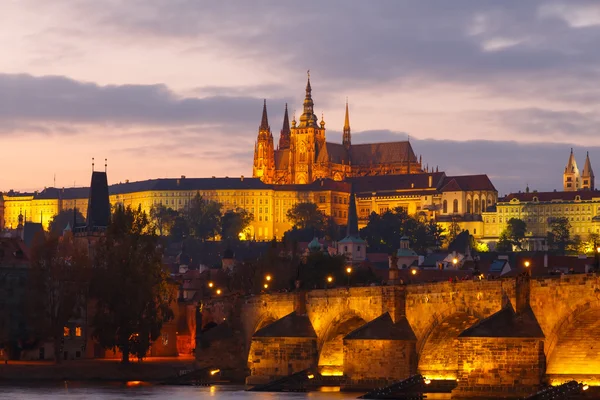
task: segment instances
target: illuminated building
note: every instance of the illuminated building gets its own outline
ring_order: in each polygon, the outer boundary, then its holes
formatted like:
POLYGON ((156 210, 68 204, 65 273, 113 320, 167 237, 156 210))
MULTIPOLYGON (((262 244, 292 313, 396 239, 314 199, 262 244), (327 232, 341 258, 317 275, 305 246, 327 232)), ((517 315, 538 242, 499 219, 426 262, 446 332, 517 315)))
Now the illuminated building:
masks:
POLYGON ((268 184, 307 184, 326 177, 338 181, 351 177, 398 174, 416 174, 426 172, 422 169, 421 158, 417 159, 409 141, 404 141, 384 143, 352 144, 348 104, 346 102, 345 118, 343 130, 343 140, 341 144, 326 141, 325 121, 322 116, 320 123, 314 112, 314 106, 311 89, 310 76, 307 83, 302 115, 297 123, 294 115, 290 126, 286 104, 283 125, 280 133, 279 144, 275 150, 273 135, 268 121, 266 100, 263 106, 262 117, 254 152, 253 176, 268 184))
MULTIPOLYGON (((442 172, 432 173, 409 174, 351 178, 341 182, 330 179, 320 179, 309 184, 299 185, 269 185, 256 178, 198 178, 158 179, 109 185, 109 199, 112 206, 121 205, 141 208, 148 213, 155 204, 183 211, 197 192, 205 199, 217 201, 223 205, 223 211, 239 209, 244 209, 255 216, 246 235, 248 239, 269 240, 275 237, 280 238, 291 226, 285 214, 298 202, 313 202, 339 225, 347 223, 351 185, 355 191, 359 227, 365 226, 371 212, 381 213, 401 206, 410 214, 438 221, 445 227, 454 220, 464 229, 480 236, 482 231, 481 204, 492 205, 496 202, 497 192, 486 175, 448 177, 442 172)), ((16 228, 20 214, 29 222, 41 222, 46 230, 52 217, 60 211, 76 208, 82 212, 88 209, 89 188, 46 188, 42 192, 29 194, 10 192, 3 195, 4 213, 2 220, 7 228, 16 228)))
POLYGON ((564 192, 530 192, 527 188, 525 192, 513 193, 499 199, 496 206, 483 213, 484 225, 484 241, 491 242, 498 240, 500 234, 506 227, 508 221, 512 218, 522 219, 527 224, 527 246, 532 250, 545 250, 547 234, 551 229, 550 225, 551 219, 564 217, 569 220, 571 237, 578 236, 585 241, 591 233, 600 234, 600 192, 595 191, 594 175, 588 153, 583 171, 580 176, 572 150, 563 176, 564 192))

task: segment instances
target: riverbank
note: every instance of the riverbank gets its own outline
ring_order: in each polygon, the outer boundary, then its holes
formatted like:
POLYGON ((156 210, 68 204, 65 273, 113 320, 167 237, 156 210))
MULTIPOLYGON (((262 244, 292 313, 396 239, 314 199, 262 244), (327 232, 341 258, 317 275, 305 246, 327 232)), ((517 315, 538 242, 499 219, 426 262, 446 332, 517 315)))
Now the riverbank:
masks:
POLYGON ((43 381, 116 381, 126 382, 131 381, 162 382, 178 376, 186 371, 194 370, 195 359, 189 355, 179 357, 149 358, 141 362, 133 361, 126 365, 121 364, 120 360, 112 359, 104 359, 65 361, 60 364, 42 361, 31 362, 11 361, 7 364, 0 364, 0 383, 43 381))

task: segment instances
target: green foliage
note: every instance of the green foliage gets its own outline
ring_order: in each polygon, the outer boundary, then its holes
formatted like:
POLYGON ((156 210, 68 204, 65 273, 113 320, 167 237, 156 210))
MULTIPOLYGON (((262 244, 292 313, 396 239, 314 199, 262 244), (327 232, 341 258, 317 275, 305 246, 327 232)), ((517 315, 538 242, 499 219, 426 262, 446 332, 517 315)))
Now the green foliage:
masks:
POLYGON ((78 209, 75 214, 73 209, 67 209, 65 210, 61 210, 58 214, 54 215, 49 224, 49 230, 52 234, 60 236, 63 232, 66 227, 70 224, 73 229, 74 217, 74 213, 76 220, 77 224, 81 224, 85 223, 85 218, 78 209))
POLYGON ((324 213, 320 211, 315 203, 307 202, 298 203, 288 210, 286 215, 293 228, 300 230, 306 230, 311 229, 317 231, 321 231, 325 229, 327 219, 324 213))
POLYGON ((189 228, 189 232, 192 237, 203 240, 213 239, 220 233, 221 213, 222 205, 214 201, 203 199, 201 195, 198 193, 190 202, 185 214, 185 218, 189 228))
POLYGON ((242 239, 247 240, 251 239, 249 230, 247 229, 253 219, 253 215, 244 209, 239 208, 234 211, 226 211, 221 218, 220 227, 221 225, 221 236, 222 240, 235 241, 240 240, 240 234, 242 239))
POLYGON ((517 218, 511 218, 507 221, 507 225, 505 228, 500 234, 499 241, 497 245, 497 251, 512 251, 514 247, 519 250, 523 250, 523 243, 526 235, 527 227, 525 221, 517 218))
POLYGON ((28 313, 34 325, 37 337, 45 339, 49 333, 54 341, 56 363, 60 362, 61 346, 61 341, 63 337, 63 327, 73 318, 80 317, 86 305, 85 296, 87 292, 90 275, 89 260, 86 246, 76 241, 71 233, 67 233, 62 238, 57 234, 51 232, 48 236, 41 234, 37 235, 31 250, 31 267, 29 284, 28 313))
POLYGON ((150 219, 152 223, 156 228, 161 236, 165 235, 169 235, 175 224, 176 219, 179 215, 178 211, 177 211, 162 204, 152 205, 152 207, 150 210, 150 219))
POLYGON ((548 234, 548 245, 552 248, 559 251, 562 254, 564 254, 569 243, 570 239, 570 230, 571 226, 568 217, 557 217, 551 219, 549 223, 550 231, 548 234))
POLYGON ((96 300, 96 310, 92 323, 94 329, 93 335, 104 348, 118 348, 122 353, 122 363, 128 363, 130 354, 140 358, 144 357, 152 341, 158 339, 164 322, 168 321, 174 316, 169 306, 175 297, 174 288, 167 283, 168 274, 162 269, 162 255, 155 229, 144 212, 127 208, 118 207, 113 214, 106 236, 100 239, 95 248, 94 273, 91 288, 93 296, 96 300))
POLYGON ((450 225, 449 225, 447 238, 447 242, 448 244, 454 241, 456 238, 461 232, 460 227, 457 221, 453 218, 450 225))
POLYGON ((444 230, 434 221, 427 222, 421 219, 415 217, 409 216, 403 208, 399 207, 381 214, 373 213, 369 216, 369 221, 366 227, 361 230, 361 237, 366 240, 371 251, 391 253, 395 252, 400 246, 400 238, 404 236, 408 237, 412 248, 417 252, 424 253, 427 249, 432 248, 439 247, 443 239, 443 234, 444 230))

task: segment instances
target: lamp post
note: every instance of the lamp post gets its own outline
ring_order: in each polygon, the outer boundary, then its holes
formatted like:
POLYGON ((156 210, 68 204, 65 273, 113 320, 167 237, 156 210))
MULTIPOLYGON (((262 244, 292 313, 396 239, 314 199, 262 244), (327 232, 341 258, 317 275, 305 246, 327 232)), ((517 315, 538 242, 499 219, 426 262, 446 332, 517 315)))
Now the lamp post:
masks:
POLYGON ((270 274, 268 274, 265 276, 265 280, 267 281, 271 281, 272 277, 270 274))
POLYGON ((331 283, 332 285, 333 280, 333 277, 330 275, 326 277, 326 288, 328 288, 331 283))
POLYGON ((455 257, 454 259, 453 257, 452 263, 454 267, 456 267, 458 263, 458 259, 455 257))
POLYGON ((222 292, 221 289, 217 289, 216 292, 217 295, 221 295, 222 292))
POLYGON ((347 277, 348 281, 348 287, 350 287, 350 278, 352 271, 352 266, 351 268, 350 266, 346 268, 347 277))
POLYGON ((529 276, 531 276, 531 271, 530 266, 531 264, 529 260, 526 260, 524 263, 525 269, 525 273, 529 276))

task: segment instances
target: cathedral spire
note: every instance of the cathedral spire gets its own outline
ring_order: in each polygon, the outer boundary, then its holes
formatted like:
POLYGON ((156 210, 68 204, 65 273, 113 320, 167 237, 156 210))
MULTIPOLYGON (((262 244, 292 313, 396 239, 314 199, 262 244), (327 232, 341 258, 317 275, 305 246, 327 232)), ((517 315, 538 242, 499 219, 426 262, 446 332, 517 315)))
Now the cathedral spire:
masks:
POLYGON ((343 143, 344 147, 348 150, 350 148, 351 144, 351 132, 350 128, 349 117, 348 100, 346 99, 345 120, 343 130, 343 143))
POLYGON ((589 153, 587 151, 585 164, 581 175, 582 183, 582 189, 586 189, 593 190, 595 189, 595 178, 594 173, 592 169, 591 162, 589 157, 589 153))
POLYGON ((290 138, 291 134, 290 132, 290 128, 287 103, 285 104, 285 108, 282 131, 280 131, 279 148, 282 149, 286 149, 290 147, 290 138))
POLYGON ((359 237, 358 223, 358 219, 356 205, 355 196, 353 188, 351 188, 351 193, 350 193, 348 214, 347 229, 347 237, 359 237))
POLYGON ((303 103, 303 113, 300 117, 300 123, 297 127, 317 127, 317 118, 314 112, 314 104, 312 98, 312 90, 310 82, 310 71, 307 71, 308 76, 306 88, 305 99, 303 103))
POLYGON ((261 124, 259 128, 259 131, 270 131, 270 126, 269 126, 267 113, 266 98, 264 101, 262 116, 261 124))
POLYGON ((568 162, 566 166, 565 171, 567 173, 573 173, 577 170, 578 170, 576 161, 574 156, 573 149, 572 147, 571 150, 568 162))

